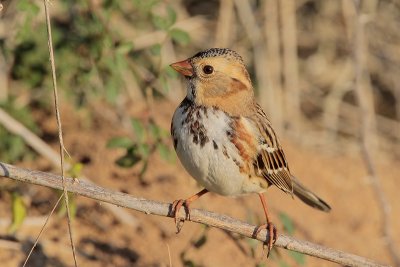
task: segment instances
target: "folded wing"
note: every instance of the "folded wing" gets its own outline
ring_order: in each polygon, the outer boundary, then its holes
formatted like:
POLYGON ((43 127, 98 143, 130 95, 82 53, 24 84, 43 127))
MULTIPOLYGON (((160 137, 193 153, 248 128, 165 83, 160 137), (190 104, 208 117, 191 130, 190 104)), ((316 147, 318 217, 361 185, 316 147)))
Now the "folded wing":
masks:
POLYGON ((260 149, 253 163, 256 173, 263 176, 269 183, 276 186, 287 193, 293 194, 293 183, 287 162, 282 148, 269 120, 259 105, 256 105, 256 111, 252 119, 257 126, 260 133, 259 139, 260 149))

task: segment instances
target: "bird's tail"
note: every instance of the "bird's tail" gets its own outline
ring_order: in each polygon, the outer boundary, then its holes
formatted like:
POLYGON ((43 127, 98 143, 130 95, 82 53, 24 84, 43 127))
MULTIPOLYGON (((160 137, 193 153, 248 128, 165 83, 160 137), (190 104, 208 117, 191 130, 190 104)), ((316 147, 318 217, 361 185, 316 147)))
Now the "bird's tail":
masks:
POLYGON ((327 212, 331 211, 331 207, 324 201, 301 184, 296 177, 292 176, 293 186, 293 193, 305 203, 310 206, 317 209, 327 212))

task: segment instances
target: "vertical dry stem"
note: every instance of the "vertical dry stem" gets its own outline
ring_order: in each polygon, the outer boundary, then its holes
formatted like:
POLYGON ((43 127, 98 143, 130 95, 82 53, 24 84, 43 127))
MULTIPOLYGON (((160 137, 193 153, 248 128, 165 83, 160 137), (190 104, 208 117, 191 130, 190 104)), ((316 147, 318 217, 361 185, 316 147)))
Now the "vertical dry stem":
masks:
POLYGON ((282 24, 282 33, 283 55, 283 66, 284 84, 285 94, 286 118, 290 118, 290 126, 294 131, 294 133, 298 132, 301 118, 300 105, 299 80, 298 75, 297 39, 296 32, 296 4, 294 0, 282 0, 280 3, 280 16, 282 24))
POLYGON ((221 0, 220 3, 219 13, 215 35, 215 47, 229 47, 231 43, 232 37, 232 29, 234 22, 233 24, 234 10, 233 1, 231 0, 221 0))
POLYGON ((266 41, 266 54, 265 61, 267 65, 268 73, 267 71, 269 84, 267 90, 260 90, 260 96, 261 106, 266 109, 276 130, 280 133, 283 127, 282 108, 282 79, 281 81, 282 70, 280 46, 279 25, 279 9, 278 0, 266 0, 264 8, 265 14, 265 19, 264 30, 266 41))
MULTIPOLYGON (((49 58, 50 56, 51 69, 53 85, 54 101, 56 114, 56 118, 58 130, 60 154, 60 163, 62 182, 63 195, 64 197, 67 213, 68 227, 71 246, 74 262, 75 266, 78 266, 76 257, 75 246, 73 240, 73 233, 71 223, 71 217, 69 209, 69 205, 68 192, 66 186, 66 180, 64 172, 64 152, 66 151, 64 146, 61 119, 59 108, 57 85, 54 54, 52 42, 52 35, 50 18, 49 11, 49 0, 43 0, 45 11, 48 38, 49 58)), ((26 266, 27 262, 41 235, 49 220, 47 219, 40 232, 35 242, 24 263, 23 266, 26 266)), ((54 211, 59 202, 57 202, 52 211, 48 217, 49 218, 54 211)))
POLYGON ((262 32, 255 19, 254 13, 251 8, 250 2, 246 0, 234 0, 235 5, 238 13, 239 19, 245 30, 247 35, 250 40, 252 46, 254 58, 254 63, 256 75, 256 79, 258 83, 257 86, 260 92, 263 91, 268 90, 267 65, 265 59, 265 48, 263 36, 262 32))

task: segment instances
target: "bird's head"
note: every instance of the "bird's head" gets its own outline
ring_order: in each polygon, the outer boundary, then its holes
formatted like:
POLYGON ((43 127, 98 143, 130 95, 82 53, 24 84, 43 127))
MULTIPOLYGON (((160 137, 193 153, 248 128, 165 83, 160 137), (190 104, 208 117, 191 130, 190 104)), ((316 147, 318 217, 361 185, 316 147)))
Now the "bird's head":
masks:
POLYGON ((242 59, 239 54, 232 50, 224 48, 212 48, 198 53, 192 57, 182 61, 171 64, 171 67, 186 77, 189 82, 187 97, 192 100, 197 104, 207 106, 214 106, 220 108, 229 113, 234 114, 238 108, 254 100, 253 91, 249 75, 246 69, 242 59))

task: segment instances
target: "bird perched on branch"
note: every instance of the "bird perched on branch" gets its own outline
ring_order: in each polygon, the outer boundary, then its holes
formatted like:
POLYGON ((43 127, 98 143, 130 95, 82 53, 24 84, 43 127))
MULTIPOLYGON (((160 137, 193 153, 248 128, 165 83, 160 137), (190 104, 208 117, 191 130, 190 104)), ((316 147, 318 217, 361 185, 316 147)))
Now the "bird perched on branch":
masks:
POLYGON ((242 59, 234 50, 219 48, 212 48, 201 52, 185 60, 171 64, 172 68, 186 77, 188 83, 186 96, 174 113, 171 125, 171 133, 175 149, 182 164, 189 173, 204 189, 192 196, 184 200, 178 200, 173 203, 173 210, 178 233, 183 223, 178 217, 179 210, 183 205, 187 210, 190 217, 189 205, 201 196, 208 192, 213 192, 226 196, 235 196, 253 193, 257 193, 260 198, 266 218, 266 224, 259 226, 255 236, 264 228, 269 232, 268 255, 277 237, 276 229, 270 219, 265 198, 263 194, 269 186, 274 185, 286 193, 295 195, 308 205, 326 212, 331 209, 329 205, 305 187, 291 174, 285 155, 278 138, 270 122, 262 109, 256 102, 251 81, 242 59))

